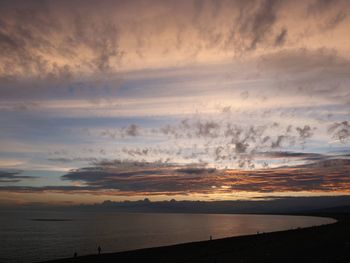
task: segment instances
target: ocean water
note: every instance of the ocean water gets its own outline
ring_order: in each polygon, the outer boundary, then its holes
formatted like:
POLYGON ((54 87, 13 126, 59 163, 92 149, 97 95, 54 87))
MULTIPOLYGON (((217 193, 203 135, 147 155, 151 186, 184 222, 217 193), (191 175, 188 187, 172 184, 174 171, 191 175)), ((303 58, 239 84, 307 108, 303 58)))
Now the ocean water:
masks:
POLYGON ((92 254, 97 253, 97 248, 100 244, 103 253, 129 250, 195 241, 208 240, 211 235, 214 239, 226 237, 253 234, 260 232, 268 232, 333 223, 333 219, 325 218, 298 216, 264 215, 236 215, 214 214, 173 214, 139 213, 95 212, 29 211, 1 212, 0 223, 0 237, 1 243, 0 262, 31 262, 68 257, 72 257, 75 251, 80 255, 92 254))

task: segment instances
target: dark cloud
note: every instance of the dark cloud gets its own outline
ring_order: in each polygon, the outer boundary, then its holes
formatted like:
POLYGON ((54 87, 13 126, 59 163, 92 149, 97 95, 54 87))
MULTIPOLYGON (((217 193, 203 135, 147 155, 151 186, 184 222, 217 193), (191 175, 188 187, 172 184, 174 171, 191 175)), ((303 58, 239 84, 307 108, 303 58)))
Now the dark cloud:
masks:
POLYGON ((307 164, 301 165, 298 167, 309 168, 321 168, 319 169, 325 168, 344 169, 342 168, 350 166, 350 161, 348 158, 344 159, 339 159, 334 157, 332 158, 323 157, 325 158, 315 162, 314 162, 307 164))
POLYGON ((125 135, 134 137, 138 135, 139 135, 139 126, 135 125, 136 124, 132 124, 128 126, 124 131, 124 133, 125 135))
POLYGON ((345 20, 347 16, 345 12, 343 11, 339 11, 338 13, 328 19, 325 23, 322 28, 322 30, 331 30, 338 26, 341 23, 345 20))
POLYGON ((299 136, 299 137, 302 141, 303 142, 307 139, 312 137, 314 133, 313 134, 313 130, 315 130, 315 128, 312 129, 309 125, 305 125, 304 127, 296 127, 296 131, 298 132, 299 136))
POLYGON ((269 46, 269 36, 273 30, 273 28, 277 21, 279 9, 282 1, 276 0, 264 0, 262 1, 241 1, 236 3, 239 12, 232 29, 226 41, 226 46, 234 48, 235 52, 239 54, 256 49, 258 45, 269 46))
POLYGON ((94 167, 79 169, 62 176, 62 180, 79 181, 92 188, 117 190, 123 192, 149 192, 153 193, 158 192, 170 193, 179 192, 184 193, 193 191, 205 191, 210 190, 210 184, 212 179, 222 173, 211 168, 207 168, 195 165, 183 166, 161 162, 150 163, 148 162, 141 162, 121 161, 118 160, 99 163, 94 167))
POLYGON ((282 151, 275 151, 271 152, 262 152, 257 154, 263 156, 270 158, 293 158, 308 159, 308 160, 321 158, 325 156, 323 154, 311 153, 298 152, 282 151))
POLYGON ((275 45, 278 46, 282 46, 285 42, 287 37, 288 31, 287 29, 283 28, 280 33, 276 36, 275 41, 275 45))
POLYGON ((288 137, 284 135, 279 135, 276 139, 276 140, 271 142, 271 147, 272 149, 277 148, 281 148, 283 147, 283 143, 287 138, 288 140, 288 137))
MULTIPOLYGON (((145 148, 141 149, 137 148, 130 149, 126 147, 123 147, 122 150, 122 152, 132 157, 139 156, 146 156, 150 154, 151 152, 155 152, 155 150, 150 148, 145 148)), ((166 150, 163 150, 161 151, 165 153, 166 150)), ((158 154, 161 150, 157 150, 158 154)))
POLYGON ((60 157, 62 158, 48 158, 47 160, 54 162, 66 163, 79 162, 97 162, 98 160, 97 158, 93 157, 80 157, 66 158, 60 157))
POLYGON ((96 194, 108 192, 115 195, 156 194, 164 194, 168 195, 198 193, 204 194, 216 192, 221 193, 231 193, 237 191, 244 191, 269 193, 278 192, 322 191, 326 192, 349 191, 350 180, 348 176, 350 165, 349 159, 334 159, 328 160, 322 160, 303 165, 250 171, 246 170, 219 170, 196 165, 186 166, 181 166, 173 164, 132 162, 123 162, 119 161, 100 163, 95 166, 74 170, 62 176, 63 180, 74 182, 81 182, 83 186, 64 186, 30 187, 15 186, 7 187, 0 187, 1 191, 37 192, 48 191, 71 193, 89 193, 96 194))
POLYGON ((320 25, 320 31, 321 33, 327 30, 332 30, 345 20, 347 16, 345 10, 348 6, 348 2, 339 0, 317 0, 308 5, 307 9, 307 14, 311 16, 327 18, 324 23, 320 25))
POLYGON ((122 138, 127 137, 133 137, 140 136, 144 135, 141 133, 144 132, 139 125, 133 123, 125 127, 123 127, 119 129, 105 129, 99 134, 104 137, 108 137, 112 139, 122 138))
POLYGON ((308 15, 309 14, 317 15, 328 11, 335 6, 336 6, 339 1, 337 0, 314 0, 307 8, 308 15))
POLYGON ((75 26, 73 36, 68 40, 70 44, 74 46, 85 45, 96 54, 94 58, 90 62, 96 69, 102 72, 109 71, 111 68, 110 63, 112 59, 117 59, 118 61, 122 59, 124 52, 119 49, 119 35, 117 26, 108 20, 104 21, 104 20, 96 22, 96 21, 91 22, 85 19, 81 16, 76 16, 74 26, 75 26))
MULTIPOLYGON (((350 166, 349 160, 337 159, 317 161, 307 165, 302 165, 290 168, 270 169, 252 171, 220 170, 193 165, 183 167, 172 164, 156 163, 122 162, 120 161, 105 163, 95 167, 86 169, 79 169, 63 176, 64 180, 81 181, 94 188, 112 189, 120 191, 163 192, 190 192, 199 193, 209 191, 216 187, 220 188, 222 186, 228 187, 225 191, 229 192, 234 190, 245 191, 271 192, 276 191, 309 191, 318 190, 329 191, 336 187, 340 190, 346 188, 350 182, 347 178, 347 170, 350 166)), ((284 155, 296 157, 297 156, 305 158, 319 157, 315 155, 309 154, 284 153, 284 155)))
POLYGON ((182 168, 174 170, 179 173, 190 174, 198 174, 203 175, 212 173, 216 172, 216 169, 214 168, 204 168, 192 167, 188 167, 186 168, 182 168))
POLYGON ((100 191, 101 189, 96 188, 89 186, 90 187, 76 186, 61 186, 57 185, 59 186, 45 186, 41 187, 29 186, 0 186, 0 191, 7 191, 25 193, 37 193, 50 192, 48 191, 55 192, 73 194, 75 191, 80 194, 86 192, 84 193, 89 193, 93 194, 94 191, 98 190, 100 191))
POLYGON ((216 137, 218 136, 217 132, 220 127, 220 126, 217 122, 213 121, 210 121, 204 122, 199 121, 195 123, 197 132, 196 133, 197 136, 200 137, 216 137))
POLYGON ((19 175, 22 173, 17 171, 16 172, 0 171, 0 183, 14 183, 19 182, 25 179, 33 179, 37 177, 29 176, 19 175))

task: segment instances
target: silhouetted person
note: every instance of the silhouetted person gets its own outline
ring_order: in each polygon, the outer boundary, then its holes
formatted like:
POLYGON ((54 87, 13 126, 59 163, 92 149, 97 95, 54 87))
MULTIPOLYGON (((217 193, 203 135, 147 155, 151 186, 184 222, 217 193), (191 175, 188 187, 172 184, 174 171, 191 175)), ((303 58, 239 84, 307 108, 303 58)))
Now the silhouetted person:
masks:
POLYGON ((212 240, 212 235, 210 235, 210 240, 212 240))
POLYGON ((98 253, 100 256, 101 252, 101 248, 102 247, 98 246, 98 253))
POLYGON ((77 258, 77 252, 74 252, 74 258, 77 258))

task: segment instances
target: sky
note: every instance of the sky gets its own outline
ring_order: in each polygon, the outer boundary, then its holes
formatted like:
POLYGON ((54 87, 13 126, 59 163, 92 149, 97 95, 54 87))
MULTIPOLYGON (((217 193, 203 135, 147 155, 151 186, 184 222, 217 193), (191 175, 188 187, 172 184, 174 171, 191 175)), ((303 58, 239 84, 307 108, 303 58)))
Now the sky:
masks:
POLYGON ((136 200, 146 198, 153 200, 253 200, 257 197, 350 195, 350 2, 346 0, 311 0, 303 1, 281 0, 214 0, 64 1, 0 1, 0 204, 11 205, 33 203, 66 204, 94 203, 106 200, 136 200))

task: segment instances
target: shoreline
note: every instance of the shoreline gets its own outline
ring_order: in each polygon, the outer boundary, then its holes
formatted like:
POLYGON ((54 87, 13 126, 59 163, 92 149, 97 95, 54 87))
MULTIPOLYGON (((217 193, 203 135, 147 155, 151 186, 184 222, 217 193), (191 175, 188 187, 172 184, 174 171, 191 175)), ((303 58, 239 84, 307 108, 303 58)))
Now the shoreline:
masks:
POLYGON ((76 258, 68 258, 45 261, 41 263, 98 262, 209 262, 307 262, 350 262, 350 214, 328 213, 294 213, 292 214, 276 214, 280 215, 310 216, 319 217, 335 218, 336 222, 322 225, 302 228, 249 235, 229 237, 218 239, 193 242, 157 247, 146 248, 98 255, 90 255, 80 256, 76 258))

